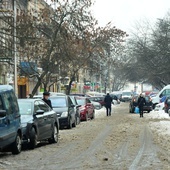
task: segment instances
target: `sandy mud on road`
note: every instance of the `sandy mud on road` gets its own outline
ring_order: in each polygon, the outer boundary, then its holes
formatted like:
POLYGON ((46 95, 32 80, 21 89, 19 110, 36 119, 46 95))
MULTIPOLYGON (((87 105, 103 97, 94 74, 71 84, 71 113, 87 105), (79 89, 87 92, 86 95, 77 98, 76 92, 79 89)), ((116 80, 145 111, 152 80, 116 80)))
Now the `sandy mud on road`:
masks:
POLYGON ((106 117, 104 108, 96 112, 96 116, 95 120, 90 120, 86 122, 82 122, 77 127, 70 130, 65 129, 60 131, 60 138, 58 144, 53 144, 43 143, 33 150, 24 150, 20 155, 12 155, 9 153, 0 153, 0 169, 7 170, 32 170, 36 169, 43 170, 86 170, 90 169, 99 170, 107 169, 114 170, 155 170, 153 169, 162 170, 166 170, 170 169, 170 160, 166 157, 170 155, 166 147, 170 149, 170 141, 167 146, 166 146, 160 142, 160 138, 154 130, 150 128, 150 120, 145 118, 139 118, 139 115, 132 114, 128 113, 128 103, 122 103, 119 105, 114 106, 112 116, 106 117))

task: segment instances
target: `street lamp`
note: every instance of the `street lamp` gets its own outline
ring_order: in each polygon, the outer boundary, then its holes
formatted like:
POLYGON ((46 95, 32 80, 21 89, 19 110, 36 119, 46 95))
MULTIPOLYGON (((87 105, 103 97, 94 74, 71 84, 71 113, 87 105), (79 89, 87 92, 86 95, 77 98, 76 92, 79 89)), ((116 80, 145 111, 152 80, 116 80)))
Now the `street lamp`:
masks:
POLYGON ((14 7, 13 5, 14 17, 14 87, 15 93, 18 97, 18 93, 17 80, 17 54, 16 39, 16 11, 17 13, 16 8, 16 0, 13 0, 13 3, 14 7))

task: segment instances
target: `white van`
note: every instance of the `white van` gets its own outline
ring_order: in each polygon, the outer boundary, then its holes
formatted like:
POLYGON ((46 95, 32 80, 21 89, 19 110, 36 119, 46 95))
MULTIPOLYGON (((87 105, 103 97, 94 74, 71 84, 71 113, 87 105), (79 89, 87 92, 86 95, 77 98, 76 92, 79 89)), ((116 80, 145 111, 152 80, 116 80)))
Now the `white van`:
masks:
POLYGON ((152 97, 152 98, 153 107, 154 109, 156 104, 160 103, 160 99, 164 96, 170 96, 170 85, 165 86, 155 97, 152 97))
POLYGON ((123 102, 130 101, 132 98, 132 92, 127 90, 123 90, 125 91, 122 91, 122 95, 121 100, 123 102))

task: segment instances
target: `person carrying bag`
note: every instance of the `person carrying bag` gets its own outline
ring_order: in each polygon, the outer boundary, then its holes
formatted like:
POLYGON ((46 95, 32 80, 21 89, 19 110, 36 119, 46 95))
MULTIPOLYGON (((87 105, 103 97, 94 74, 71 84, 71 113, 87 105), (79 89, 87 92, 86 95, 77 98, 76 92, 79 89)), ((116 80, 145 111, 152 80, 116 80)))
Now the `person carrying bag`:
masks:
POLYGON ((138 105, 139 109, 140 117, 143 117, 143 108, 146 103, 146 101, 142 94, 143 93, 141 93, 138 99, 138 105))

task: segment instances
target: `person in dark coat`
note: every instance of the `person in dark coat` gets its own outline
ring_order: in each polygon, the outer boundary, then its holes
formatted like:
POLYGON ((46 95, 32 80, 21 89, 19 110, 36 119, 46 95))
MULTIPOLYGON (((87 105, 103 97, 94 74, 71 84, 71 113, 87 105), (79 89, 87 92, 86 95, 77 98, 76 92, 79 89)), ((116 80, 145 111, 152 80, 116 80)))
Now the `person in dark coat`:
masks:
POLYGON ((46 103, 52 108, 51 100, 49 99, 50 93, 48 92, 44 92, 43 95, 43 99, 42 100, 46 103))
POLYGON ((143 107, 146 103, 146 101, 142 94, 141 93, 138 99, 138 105, 139 109, 140 117, 143 117, 143 107))
POLYGON ((109 94, 108 92, 104 99, 106 110, 106 114, 107 116, 111 116, 111 108, 112 100, 113 100, 111 96, 109 94))

